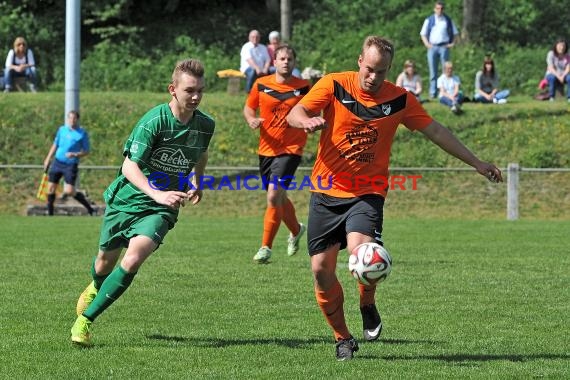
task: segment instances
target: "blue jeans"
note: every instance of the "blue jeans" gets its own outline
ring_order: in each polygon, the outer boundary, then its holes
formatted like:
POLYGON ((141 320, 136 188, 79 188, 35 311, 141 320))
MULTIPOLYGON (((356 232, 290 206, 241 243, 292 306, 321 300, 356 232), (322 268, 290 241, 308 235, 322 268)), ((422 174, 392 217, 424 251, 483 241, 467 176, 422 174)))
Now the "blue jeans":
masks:
MULTIPOLYGON (((560 84, 560 83, 556 77, 552 74, 546 74, 546 79, 548 83, 549 91, 549 95, 550 99, 555 97, 556 86, 557 82, 558 84, 563 86, 565 84, 560 84)), ((570 100, 570 74, 566 74, 565 81, 567 89, 567 98, 569 98, 570 100)))
POLYGON ((245 88, 246 93, 249 93, 255 81, 258 77, 257 72, 252 67, 248 67, 244 73, 246 75, 246 79, 245 88))
MULTIPOLYGON (((495 94, 494 99, 498 100, 502 99, 506 99, 510 95, 510 91, 508 90, 503 90, 499 91, 495 94)), ((475 94, 473 99, 477 102, 485 103, 489 103, 493 102, 493 100, 489 100, 479 94, 475 94)))
POLYGON ((26 77, 30 82, 34 86, 36 86, 36 81, 37 77, 36 72, 36 67, 27 67, 24 72, 17 72, 14 70, 5 70, 4 75, 5 88, 10 89, 12 88, 13 82, 14 77, 26 77))
POLYGON ((455 105, 461 105, 463 101, 463 96, 460 92, 454 99, 444 96, 440 97, 439 99, 440 103, 449 106, 447 107, 451 107, 455 105))
POLYGON ((437 94, 437 79, 440 74, 439 67, 439 63, 443 67, 444 62, 448 61, 450 54, 449 49, 445 46, 439 46, 433 45, 427 52, 427 56, 429 71, 430 79, 429 77, 430 84, 429 89, 429 93, 431 97, 435 97, 437 94))

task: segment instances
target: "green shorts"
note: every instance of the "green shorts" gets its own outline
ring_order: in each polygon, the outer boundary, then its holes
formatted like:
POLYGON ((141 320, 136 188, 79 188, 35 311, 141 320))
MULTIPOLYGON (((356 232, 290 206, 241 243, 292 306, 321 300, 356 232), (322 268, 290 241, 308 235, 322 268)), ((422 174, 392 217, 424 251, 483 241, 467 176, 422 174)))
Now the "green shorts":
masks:
POLYGON ((106 207, 105 213, 101 228, 99 243, 100 250, 107 251, 128 247, 129 241, 132 238, 139 235, 147 236, 160 246, 168 231, 175 225, 165 217, 159 214, 154 209, 148 212, 132 214, 106 207))

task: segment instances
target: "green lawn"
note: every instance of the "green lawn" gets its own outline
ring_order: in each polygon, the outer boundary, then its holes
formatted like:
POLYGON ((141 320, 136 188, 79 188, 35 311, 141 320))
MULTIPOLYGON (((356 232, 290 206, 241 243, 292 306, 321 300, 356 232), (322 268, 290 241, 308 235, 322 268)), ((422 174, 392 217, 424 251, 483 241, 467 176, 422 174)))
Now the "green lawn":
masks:
MULTIPOLYGON (((0 379, 64 379, 211 378, 252 379, 445 378, 570 378, 568 277, 570 261, 568 250, 569 221, 477 221, 407 218, 386 220, 384 238, 394 261, 391 277, 379 286, 378 303, 385 326, 380 342, 363 344, 352 362, 336 363, 331 333, 315 302, 305 241, 301 253, 291 258, 286 257, 285 228, 280 229, 270 265, 254 265, 251 259, 258 247, 262 225, 261 216, 236 218, 212 216, 193 217, 191 209, 186 208, 177 227, 168 236, 165 243, 142 268, 127 293, 95 322, 93 349, 77 349, 68 342, 76 299, 88 282, 90 261, 96 249, 101 218, 37 217, 2 216, 0 263, 0 333, 0 379)), ((357 338, 361 338, 357 288, 345 265, 348 256, 343 251, 338 272, 345 291, 347 323, 357 338)))

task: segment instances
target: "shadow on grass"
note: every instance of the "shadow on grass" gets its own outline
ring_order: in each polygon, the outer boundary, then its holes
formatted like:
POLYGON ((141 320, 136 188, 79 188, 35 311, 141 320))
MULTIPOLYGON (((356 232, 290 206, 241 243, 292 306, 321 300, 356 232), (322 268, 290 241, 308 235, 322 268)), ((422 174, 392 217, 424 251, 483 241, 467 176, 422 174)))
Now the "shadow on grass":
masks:
POLYGON ((545 353, 543 354, 459 354, 425 355, 412 355, 408 356, 392 355, 379 356, 373 355, 359 355, 360 358, 367 359, 371 359, 375 360, 380 359, 391 361, 406 360, 434 360, 452 363, 477 362, 502 361, 519 362, 524 362, 538 360, 566 360, 570 359, 570 354, 555 354, 545 353))
MULTIPOLYGON (((217 348, 232 346, 260 344, 269 345, 277 345, 292 348, 302 348, 310 345, 328 343, 334 343, 332 339, 323 337, 318 338, 298 339, 270 338, 265 339, 261 338, 241 339, 227 339, 201 338, 191 337, 173 336, 161 334, 151 334, 146 336, 148 339, 188 344, 204 347, 217 348)), ((384 339, 379 343, 388 344, 435 344, 439 342, 420 340, 390 339, 384 339)))

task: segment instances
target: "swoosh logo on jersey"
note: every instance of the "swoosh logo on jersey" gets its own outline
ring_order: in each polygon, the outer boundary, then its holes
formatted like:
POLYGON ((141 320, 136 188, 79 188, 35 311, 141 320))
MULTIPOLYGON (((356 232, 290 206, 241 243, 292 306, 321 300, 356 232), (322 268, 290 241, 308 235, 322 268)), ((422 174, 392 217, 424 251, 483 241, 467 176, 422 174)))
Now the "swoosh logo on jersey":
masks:
POLYGON ((343 99, 340 101, 344 104, 348 104, 355 103, 357 102, 355 100, 343 99))
POLYGON ((258 83, 257 87, 259 92, 262 92, 282 102, 294 97, 298 97, 298 96, 307 94, 309 90, 309 86, 301 87, 303 88, 292 89, 289 91, 284 92, 280 92, 265 85, 258 83))
POLYGON ((106 292, 106 297, 111 300, 115 301, 116 299, 112 297, 107 293, 106 292))
POLYGON ((171 138, 163 138, 164 143, 165 142, 173 139, 171 138))

